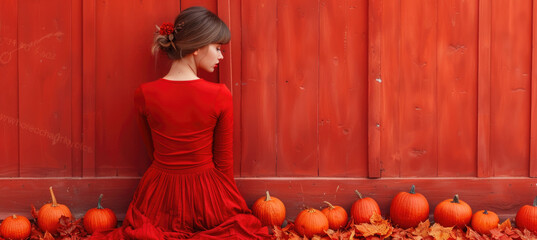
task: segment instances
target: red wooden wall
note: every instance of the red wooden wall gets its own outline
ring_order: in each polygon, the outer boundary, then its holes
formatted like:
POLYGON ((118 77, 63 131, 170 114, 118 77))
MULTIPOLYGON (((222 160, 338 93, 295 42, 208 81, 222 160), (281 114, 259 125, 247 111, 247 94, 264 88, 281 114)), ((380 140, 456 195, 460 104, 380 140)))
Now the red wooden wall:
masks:
POLYGON ((486 208, 506 217, 512 216, 521 205, 530 203, 537 191, 537 94, 535 37, 537 8, 531 0, 466 1, 460 0, 262 0, 104 1, 60 0, 0 0, 0 192, 8 197, 0 199, 0 219, 12 213, 29 215, 30 204, 39 206, 49 200, 47 186, 54 186, 59 201, 70 206, 78 218, 93 205, 99 193, 105 193, 104 204, 113 209, 122 217, 138 181, 149 163, 135 120, 132 95, 138 85, 165 75, 170 63, 165 57, 151 57, 150 50, 154 25, 173 20, 179 10, 195 5, 206 6, 227 22, 232 32, 232 41, 225 48, 225 58, 217 73, 202 75, 208 80, 226 83, 233 93, 235 112, 235 172, 239 188, 249 204, 269 190, 285 202, 290 219, 304 206, 321 207, 324 199, 348 208, 355 199, 354 188, 378 200, 385 215, 391 199, 398 191, 407 191, 412 184, 429 199, 431 206, 457 193, 476 210, 486 208))

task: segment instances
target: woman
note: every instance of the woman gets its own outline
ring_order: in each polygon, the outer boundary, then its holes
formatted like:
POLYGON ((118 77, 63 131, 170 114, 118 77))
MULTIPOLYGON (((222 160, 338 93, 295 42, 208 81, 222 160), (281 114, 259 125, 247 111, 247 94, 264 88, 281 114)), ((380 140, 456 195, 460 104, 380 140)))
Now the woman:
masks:
POLYGON ((157 33, 153 50, 159 50, 165 52, 173 62, 168 74, 161 79, 141 85, 135 92, 135 102, 144 139, 151 154, 152 164, 141 179, 128 210, 122 227, 108 233, 93 234, 92 239, 269 239, 268 228, 262 227, 259 220, 252 215, 236 186, 233 176, 232 133, 233 128, 232 95, 225 85, 206 81, 198 77, 198 70, 213 72, 218 63, 223 59, 220 47, 230 41, 230 32, 224 22, 211 12, 201 7, 191 7, 180 13, 173 24, 163 24, 157 33))

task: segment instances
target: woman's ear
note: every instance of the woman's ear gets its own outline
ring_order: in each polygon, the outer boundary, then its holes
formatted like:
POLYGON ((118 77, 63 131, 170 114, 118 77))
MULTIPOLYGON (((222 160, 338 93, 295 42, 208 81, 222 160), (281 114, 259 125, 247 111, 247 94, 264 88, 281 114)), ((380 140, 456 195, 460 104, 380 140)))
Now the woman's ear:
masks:
POLYGON ((199 49, 193 52, 194 57, 195 56, 197 56, 199 52, 199 49))

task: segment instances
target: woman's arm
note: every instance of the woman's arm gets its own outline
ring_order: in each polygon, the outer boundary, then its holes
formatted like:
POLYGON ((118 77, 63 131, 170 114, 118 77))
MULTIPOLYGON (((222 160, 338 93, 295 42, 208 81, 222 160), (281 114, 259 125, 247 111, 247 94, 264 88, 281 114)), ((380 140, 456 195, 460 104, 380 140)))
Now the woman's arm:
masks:
POLYGON ((154 147, 151 134, 151 130, 147 119, 147 115, 145 109, 145 99, 142 91, 140 87, 135 91, 134 97, 137 119, 141 134, 150 158, 152 162, 154 159, 154 147))
POLYGON ((220 93, 216 100, 216 104, 221 110, 220 114, 218 117, 216 126, 214 131, 213 154, 214 161, 216 168, 231 179, 234 179, 233 170, 233 102, 231 93, 223 83, 221 87, 220 93))

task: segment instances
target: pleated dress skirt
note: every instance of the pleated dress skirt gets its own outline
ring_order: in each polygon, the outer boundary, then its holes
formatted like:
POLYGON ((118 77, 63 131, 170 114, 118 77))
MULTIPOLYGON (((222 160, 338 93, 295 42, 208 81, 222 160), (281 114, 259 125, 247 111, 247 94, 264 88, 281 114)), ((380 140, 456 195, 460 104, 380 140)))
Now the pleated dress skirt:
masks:
POLYGON ((154 162, 148 169, 142 178, 127 211, 122 227, 113 230, 94 233, 90 239, 142 239, 146 240, 159 239, 271 239, 267 227, 263 227, 258 219, 252 215, 236 186, 235 182, 216 169, 212 163, 199 167, 184 169, 171 169, 154 162))

